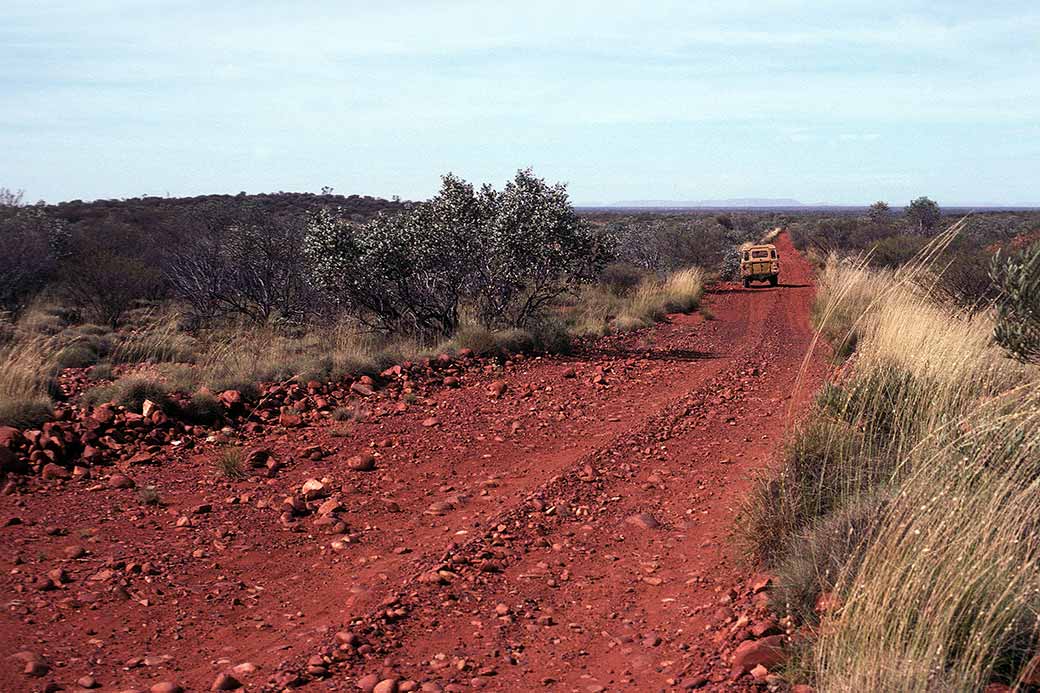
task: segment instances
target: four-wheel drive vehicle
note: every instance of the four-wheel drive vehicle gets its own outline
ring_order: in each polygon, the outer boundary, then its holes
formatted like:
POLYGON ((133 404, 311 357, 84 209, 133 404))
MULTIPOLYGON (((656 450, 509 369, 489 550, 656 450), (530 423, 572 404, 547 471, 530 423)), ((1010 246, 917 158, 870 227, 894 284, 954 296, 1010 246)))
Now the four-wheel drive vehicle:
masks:
POLYGON ((779 257, 775 246, 771 244, 750 245, 741 249, 740 274, 745 288, 749 287, 751 281, 768 281, 771 286, 777 286, 779 271, 779 257))

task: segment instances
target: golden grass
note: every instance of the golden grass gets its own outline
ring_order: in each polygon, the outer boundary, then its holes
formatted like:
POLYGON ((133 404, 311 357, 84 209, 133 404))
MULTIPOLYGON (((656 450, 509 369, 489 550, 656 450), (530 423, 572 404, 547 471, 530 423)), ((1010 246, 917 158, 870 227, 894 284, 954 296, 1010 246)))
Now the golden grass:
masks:
POLYGON ((623 295, 618 295, 601 286, 586 287, 571 312, 572 331, 578 335, 601 335, 617 332, 625 332, 646 327, 662 320, 669 313, 691 312, 697 308, 703 294, 705 274, 700 268, 688 268, 671 273, 663 279, 651 278, 644 279, 634 290, 623 295))
POLYGON ((51 402, 48 390, 54 370, 55 350, 46 337, 36 337, 29 340, 14 342, 0 349, 0 425, 9 425, 21 428, 37 426, 48 417, 51 411, 51 402))
MULTIPOLYGON (((803 599, 815 564, 819 590, 834 590, 843 606, 820 623, 815 650, 807 655, 814 682, 821 691, 891 691, 980 690, 993 680, 1013 683, 1037 645, 1037 622, 1040 606, 1040 406, 1040 370, 1014 362, 992 344, 992 315, 958 310, 931 295, 933 243, 917 261, 895 273, 873 273, 857 263, 841 265, 832 258, 820 279, 815 317, 822 332, 840 340, 853 332, 855 350, 835 384, 823 389, 813 414, 792 439, 779 477, 761 484, 743 518, 753 547, 780 571, 781 594, 803 599), (857 507, 876 508, 876 518, 844 525, 857 534, 837 542, 826 538, 835 521, 857 507)), ((792 611, 805 614, 805 605, 788 604, 792 611)))

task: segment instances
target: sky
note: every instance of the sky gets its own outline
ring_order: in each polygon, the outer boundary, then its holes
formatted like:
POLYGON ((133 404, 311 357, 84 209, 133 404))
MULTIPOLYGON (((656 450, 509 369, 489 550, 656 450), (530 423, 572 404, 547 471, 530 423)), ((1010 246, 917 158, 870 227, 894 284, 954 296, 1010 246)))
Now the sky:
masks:
POLYGON ((578 204, 649 199, 691 200, 745 197, 794 198, 806 203, 861 204, 881 199, 897 207, 922 194, 945 204, 1040 205, 1040 4, 1034 0, 859 1, 797 2, 774 0, 599 2, 530 0, 338 2, 47 0, 5 0, 0 8, 0 186, 25 190, 30 201, 249 192, 314 191, 330 185, 338 193, 422 199, 434 193, 444 172, 499 186, 521 167, 566 184, 578 204))

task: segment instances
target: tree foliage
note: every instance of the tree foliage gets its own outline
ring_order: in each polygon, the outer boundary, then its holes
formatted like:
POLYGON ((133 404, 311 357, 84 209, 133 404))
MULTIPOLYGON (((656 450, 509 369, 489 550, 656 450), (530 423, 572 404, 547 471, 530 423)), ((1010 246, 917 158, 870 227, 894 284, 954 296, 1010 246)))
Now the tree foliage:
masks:
POLYGON ((941 211, 937 203, 925 196, 922 196, 912 201, 905 209, 905 214, 908 220, 917 232, 923 234, 928 232, 935 228, 941 218, 941 211))
POLYGON ((993 280, 1001 292, 1001 299, 998 304, 997 323, 994 335, 995 341, 1016 358, 1023 361, 1040 362, 1040 241, 1023 250, 1008 256, 997 254, 993 260, 991 272, 993 280))
POLYGON ((480 321, 487 326, 524 326, 553 299, 576 284, 591 279, 611 256, 609 240, 578 218, 571 206, 563 185, 548 185, 529 171, 521 171, 499 192, 486 186, 480 190, 452 175, 445 175, 438 195, 397 216, 381 215, 367 224, 356 225, 326 211, 312 217, 305 243, 313 283, 366 323, 384 330, 449 335, 459 327, 462 304, 470 299, 480 321))
POLYGON ((61 219, 55 218, 39 207, 17 207, 10 205, 0 217, 0 309, 16 316, 23 310, 31 299, 55 279, 58 262, 68 251, 69 232, 67 226, 61 219))
POLYGON ((870 221, 876 224, 886 224, 889 220, 891 210, 888 204, 883 201, 877 201, 868 208, 868 217, 870 221))

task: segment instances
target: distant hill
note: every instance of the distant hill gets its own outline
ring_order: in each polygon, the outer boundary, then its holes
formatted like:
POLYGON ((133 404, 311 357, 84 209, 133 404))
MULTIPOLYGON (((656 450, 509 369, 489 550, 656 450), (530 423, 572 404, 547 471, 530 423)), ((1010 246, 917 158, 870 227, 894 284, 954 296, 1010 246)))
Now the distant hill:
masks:
POLYGON ((604 206, 632 208, 768 208, 778 208, 803 207, 807 205, 797 200, 788 198, 731 198, 727 199, 686 201, 666 200, 642 200, 622 201, 609 204, 604 206))

